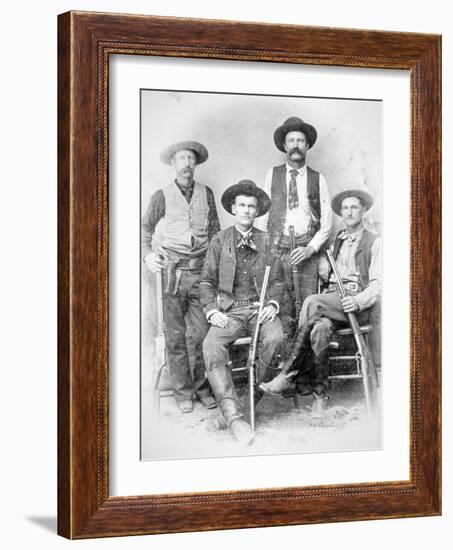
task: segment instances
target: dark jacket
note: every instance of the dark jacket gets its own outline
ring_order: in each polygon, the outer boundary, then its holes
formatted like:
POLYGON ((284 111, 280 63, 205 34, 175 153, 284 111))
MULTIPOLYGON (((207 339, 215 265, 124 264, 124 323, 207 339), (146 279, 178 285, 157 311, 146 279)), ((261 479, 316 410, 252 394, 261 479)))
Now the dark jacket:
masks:
MULTIPOLYGON (((234 301, 234 281, 236 269, 236 240, 234 227, 233 226, 217 233, 211 241, 205 260, 200 279, 200 300, 205 313, 214 309, 225 311, 229 309, 234 301)), ((272 266, 266 297, 266 302, 273 301, 280 303, 284 282, 282 266, 279 258, 271 253, 268 237, 266 233, 256 228, 252 228, 252 238, 257 248, 257 252, 250 266, 251 276, 256 278, 257 288, 261 291, 266 266, 269 262, 272 266)))

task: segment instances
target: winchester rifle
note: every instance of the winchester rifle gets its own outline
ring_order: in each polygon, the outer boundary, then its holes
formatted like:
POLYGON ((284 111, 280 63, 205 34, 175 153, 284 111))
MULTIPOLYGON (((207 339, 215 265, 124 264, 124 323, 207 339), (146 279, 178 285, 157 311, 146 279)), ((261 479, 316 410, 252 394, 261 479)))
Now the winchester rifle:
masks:
POLYGON ((166 351, 164 330, 163 321, 163 305, 162 282, 162 272, 158 271, 156 274, 156 290, 157 312, 157 321, 155 341, 155 359, 156 357, 155 367, 153 373, 152 389, 153 409, 153 415, 155 420, 158 421, 160 416, 160 394, 159 385, 162 372, 166 364, 166 351))
MULTIPOLYGON (((291 263, 292 276, 294 289, 295 307, 295 311, 296 315, 295 324, 296 328, 298 325, 298 321, 302 304, 302 298, 301 293, 300 282, 299 278, 300 274, 297 265, 291 263)), ((289 229, 290 251, 293 252, 296 247, 296 241, 295 237, 294 226, 290 224, 289 229)))
POLYGON ((249 354, 247 363, 249 390, 250 422, 251 430, 255 431, 255 400, 254 396, 255 392, 255 380, 256 358, 260 329, 261 325, 260 318, 264 307, 271 266, 267 265, 265 269, 264 277, 260 295, 259 304, 257 315, 257 320, 251 344, 249 350, 249 354))
MULTIPOLYGON (((372 413, 376 403, 376 394, 375 390, 376 380, 376 371, 372 355, 366 343, 355 314, 351 312, 346 314, 349 323, 353 333, 357 349, 357 357, 360 362, 363 380, 367 410, 369 414, 372 413)), ((342 299, 347 297, 346 291, 335 260, 331 251, 327 250, 327 256, 335 277, 339 294, 342 299)))

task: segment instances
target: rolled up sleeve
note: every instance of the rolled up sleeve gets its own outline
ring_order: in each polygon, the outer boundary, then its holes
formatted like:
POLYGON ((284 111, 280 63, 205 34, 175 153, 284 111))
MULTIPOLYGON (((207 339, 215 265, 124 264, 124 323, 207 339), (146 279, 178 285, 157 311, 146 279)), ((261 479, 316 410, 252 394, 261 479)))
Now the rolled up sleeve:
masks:
POLYGON ((372 307, 380 296, 382 291, 381 271, 382 267, 381 258, 381 240, 378 236, 375 240, 371 248, 371 258, 369 270, 369 284, 363 291, 356 295, 356 299, 361 311, 372 307))
POLYGON ((310 241, 309 246, 318 252, 322 246, 328 239, 332 228, 332 212, 330 202, 330 197, 327 184, 324 177, 321 173, 319 179, 320 203, 321 207, 320 228, 310 241))

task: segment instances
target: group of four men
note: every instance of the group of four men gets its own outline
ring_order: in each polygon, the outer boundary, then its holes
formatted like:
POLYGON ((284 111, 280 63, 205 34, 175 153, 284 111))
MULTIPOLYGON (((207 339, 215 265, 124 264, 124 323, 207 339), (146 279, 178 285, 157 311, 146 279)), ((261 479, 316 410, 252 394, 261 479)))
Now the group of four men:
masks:
POLYGON ((210 188, 194 180, 195 167, 208 159, 208 151, 201 143, 192 141, 173 144, 162 152, 161 160, 175 168, 176 180, 152 195, 142 226, 142 251, 145 264, 154 273, 163 272, 163 313, 169 375, 177 404, 182 412, 192 412, 194 393, 208 410, 219 406, 224 421, 241 444, 248 444, 254 439, 250 427, 244 420, 228 365, 230 344, 238 338, 251 333, 259 321, 260 331, 257 365, 257 377, 261 393, 279 394, 295 391, 314 394, 313 411, 320 415, 326 406, 328 370, 328 346, 335 321, 346 321, 345 313, 367 311, 378 302, 380 291, 380 239, 363 227, 363 216, 373 203, 372 197, 363 190, 348 190, 336 195, 330 203, 325 177, 306 165, 306 153, 316 142, 317 132, 313 126, 296 117, 291 117, 275 130, 274 139, 276 147, 286 154, 286 163, 269 169, 262 189, 250 180, 243 180, 225 190, 220 201, 226 211, 234 216, 234 225, 221 231, 213 193, 210 188), (274 358, 284 339, 284 320, 294 316, 294 269, 296 265, 302 305, 297 329, 313 352, 310 368, 287 360, 276 378, 274 358), (340 300, 334 277, 322 252, 331 232, 333 211, 344 219, 346 229, 339 232, 334 241, 333 252, 349 296, 340 300), (257 320, 257 307, 266 265, 271 265, 266 304, 257 320), (194 373, 191 377, 186 338, 187 326, 191 328, 194 373), (326 281, 327 287, 323 294, 318 294, 318 276, 326 281), (295 246, 291 247, 290 230, 295 232, 295 246))

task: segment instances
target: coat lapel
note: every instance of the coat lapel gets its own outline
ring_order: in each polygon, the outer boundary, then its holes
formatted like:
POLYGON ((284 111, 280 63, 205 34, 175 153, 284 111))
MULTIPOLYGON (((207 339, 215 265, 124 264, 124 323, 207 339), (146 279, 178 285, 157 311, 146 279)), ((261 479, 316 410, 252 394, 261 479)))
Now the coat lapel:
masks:
POLYGON ((219 273, 218 277, 219 281, 219 288, 226 292, 231 294, 233 291, 233 286, 236 267, 236 258, 234 232, 234 227, 230 227, 225 231, 225 236, 220 255, 219 264, 219 273))

